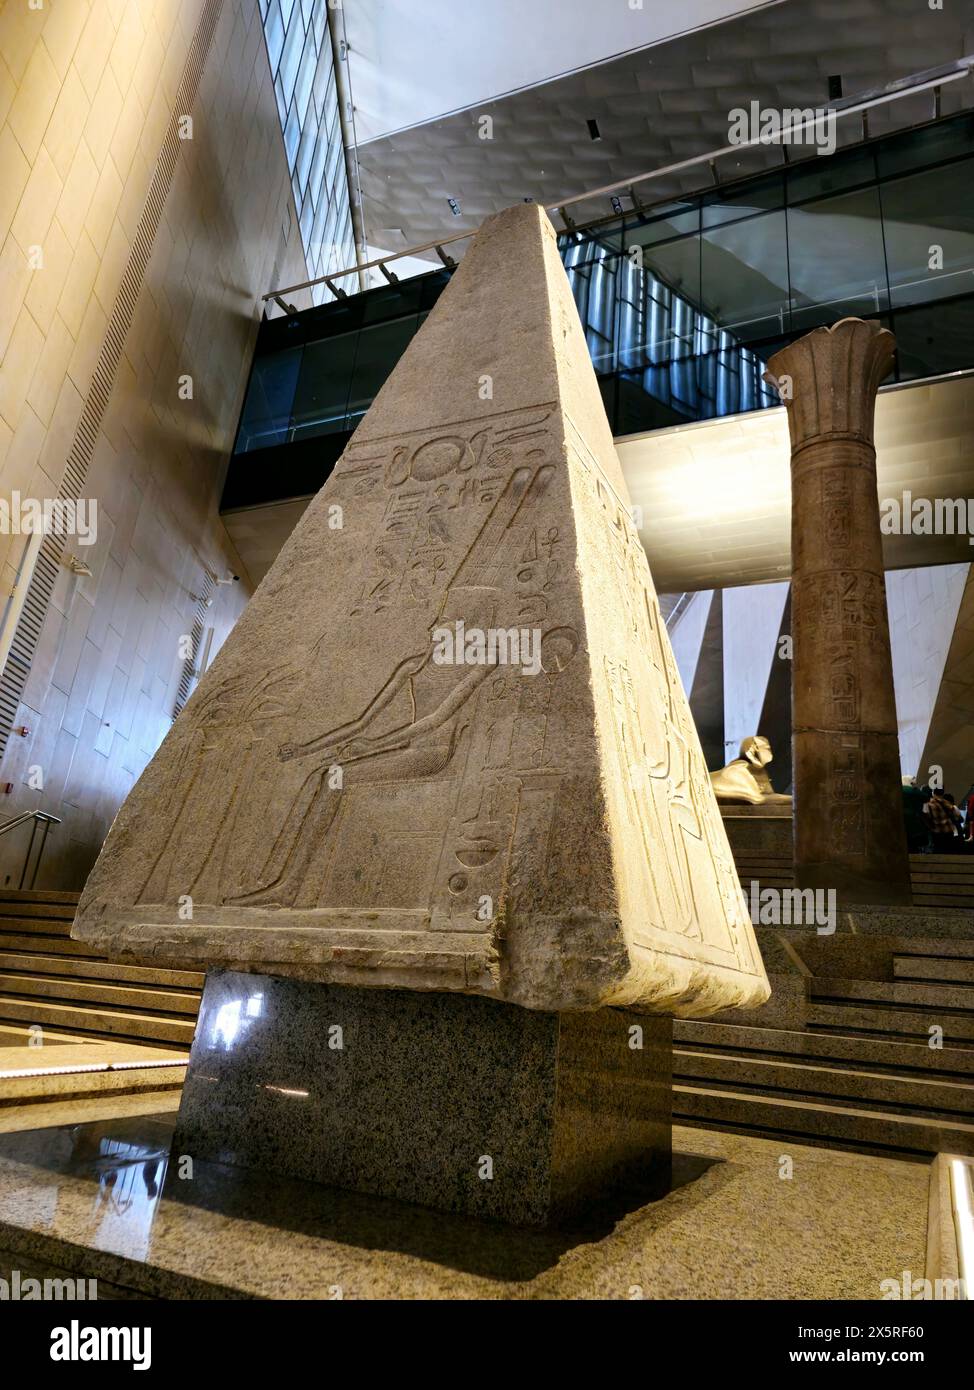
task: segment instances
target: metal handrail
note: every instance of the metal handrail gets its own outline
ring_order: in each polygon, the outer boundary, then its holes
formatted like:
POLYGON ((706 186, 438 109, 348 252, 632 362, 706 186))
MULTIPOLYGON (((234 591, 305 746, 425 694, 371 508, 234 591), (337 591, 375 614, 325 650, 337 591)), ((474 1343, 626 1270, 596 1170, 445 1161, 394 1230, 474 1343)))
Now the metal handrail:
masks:
POLYGON ((18 890, 25 889, 25 881, 33 852, 39 824, 44 825, 38 850, 28 888, 33 890, 51 824, 58 825, 62 823, 61 819, 49 813, 36 809, 21 813, 0 825, 0 835, 5 833, 28 821, 32 821, 32 832, 18 886, 18 890))
MULTIPOLYGON (((838 118, 860 113, 927 90, 938 92, 942 86, 971 75, 974 70, 974 55, 966 55, 959 59, 895 81, 880 89, 874 89, 860 96, 830 102, 813 112, 812 119, 799 122, 782 130, 773 142, 786 146, 794 135, 817 123, 823 112, 832 112, 838 118)), ((568 232, 580 231, 564 209, 590 198, 630 191, 637 184, 687 170, 697 165, 713 165, 718 158, 769 143, 768 139, 759 134, 745 141, 713 150, 546 205, 546 212, 559 212, 568 232)), ((264 303, 274 300, 288 313, 292 308, 282 302, 282 296, 326 283, 336 299, 344 296, 331 282, 340 278, 375 268, 381 269, 399 258, 416 256, 435 250, 446 263, 441 247, 473 237, 477 233, 476 228, 386 255, 368 262, 339 270, 306 281, 272 290, 261 297, 264 303)))

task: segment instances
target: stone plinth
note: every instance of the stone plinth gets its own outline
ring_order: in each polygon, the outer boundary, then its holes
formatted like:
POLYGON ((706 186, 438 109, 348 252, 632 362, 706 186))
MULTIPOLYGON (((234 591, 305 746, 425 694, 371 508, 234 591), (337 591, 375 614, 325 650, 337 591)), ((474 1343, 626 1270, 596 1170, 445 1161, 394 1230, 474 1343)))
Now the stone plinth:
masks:
POLYGON ((786 856, 790 866, 793 854, 793 818, 790 814, 779 812, 769 812, 763 807, 734 806, 722 809, 723 822, 732 851, 737 858, 761 855, 786 856))
POLYGON ((691 1015, 760 1003, 769 991, 696 732, 675 664, 553 228, 541 208, 523 203, 485 221, 443 293, 123 807, 86 886, 72 934, 109 954, 212 963, 337 984, 474 993, 548 1012, 612 1005, 691 1015))
POLYGON ((557 1015, 464 995, 347 988, 212 970, 207 981, 172 1151, 520 1225, 544 1225, 568 1216, 625 1185, 659 1197, 669 1188, 671 1020, 612 1009, 557 1015))
POLYGON ((778 386, 788 413, 792 454, 792 552, 793 724, 796 882, 799 887, 837 891, 841 903, 910 903, 911 891, 903 817, 896 716, 878 504, 873 424, 876 391, 891 366, 895 344, 892 334, 871 322, 847 318, 831 328, 819 328, 770 358, 768 378, 778 386))

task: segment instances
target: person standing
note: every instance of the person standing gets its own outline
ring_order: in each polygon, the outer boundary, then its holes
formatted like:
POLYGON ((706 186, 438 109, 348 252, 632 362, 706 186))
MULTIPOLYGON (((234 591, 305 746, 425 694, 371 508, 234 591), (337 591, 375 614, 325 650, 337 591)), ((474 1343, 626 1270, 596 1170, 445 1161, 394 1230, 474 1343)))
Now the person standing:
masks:
POLYGON ((951 853, 955 851, 955 839, 959 846, 958 831, 960 813, 952 803, 952 799, 939 788, 934 788, 929 801, 924 805, 923 812, 928 817, 933 853, 951 853))

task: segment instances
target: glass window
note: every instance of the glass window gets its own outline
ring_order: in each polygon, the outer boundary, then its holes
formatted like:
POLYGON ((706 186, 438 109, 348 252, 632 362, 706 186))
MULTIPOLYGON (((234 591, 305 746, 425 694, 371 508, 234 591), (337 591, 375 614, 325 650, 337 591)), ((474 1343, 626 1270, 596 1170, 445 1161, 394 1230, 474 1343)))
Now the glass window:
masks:
POLYGON ((309 191, 317 207, 328 147, 322 132, 319 130, 314 149, 312 164, 309 174, 308 185, 309 191))
POLYGON ((625 245, 627 249, 634 245, 646 246, 695 233, 700 229, 700 206, 691 204, 679 203, 647 213, 645 218, 628 222, 625 235, 625 245))
MULTIPOLYGON (((295 86, 295 103, 297 108, 299 121, 304 124, 309 115, 308 107, 310 102, 313 80, 318 60, 313 43, 309 40, 305 46, 295 86)), ((311 115, 317 126, 317 119, 312 111, 311 115)))
MULTIPOLYGON (((303 245, 310 250, 311 246, 311 235, 314 218, 314 208, 310 198, 306 198, 303 204, 299 221, 303 245)), ((317 266, 312 267, 317 274, 317 266)))
POLYGON ((285 95, 290 105, 293 94, 303 50, 304 30, 299 9, 294 9, 281 57, 280 74, 285 95))
POLYGON ((280 123, 283 131, 286 124, 287 118, 287 103, 279 77, 275 79, 274 85, 275 95, 277 103, 280 123))
POLYGON ((312 19, 314 39, 316 50, 320 53, 325 44, 330 44, 327 33, 327 5, 318 3, 311 0, 313 10, 312 19))
POLYGON ((778 172, 741 185, 713 189, 701 198, 702 227, 706 229, 744 220, 784 206, 784 180, 782 172, 778 172))
POLYGON ((846 317, 875 315, 888 307, 884 250, 878 189, 872 188, 812 202, 788 210, 788 247, 792 303, 791 328, 797 332, 846 317))
POLYGON ((961 117, 908 132, 904 135, 890 137, 880 143, 877 153, 877 165, 880 178, 886 178, 974 152, 974 114, 968 113, 961 117))
POLYGON ((349 393, 347 428, 354 428, 369 407, 416 332, 417 320, 414 314, 393 321, 362 327, 349 393))
POLYGON ((951 373, 971 366, 971 345, 974 340, 974 295, 961 299, 897 310, 889 326, 895 333, 897 341, 897 375, 900 380, 905 380, 951 373))
POLYGON ((299 347, 256 357, 243 409, 235 452, 241 453, 286 442, 289 436, 291 411, 304 348, 299 347))
POLYGON ((284 130, 284 142, 287 155, 289 169, 293 174, 301 132, 296 111, 292 108, 284 130))
POLYGON ((790 167, 786 175, 789 206, 807 199, 839 192, 874 181, 876 176, 874 155, 872 149, 855 149, 838 153, 833 157, 816 156, 807 158, 799 165, 790 167))
POLYGON ((738 342, 749 342, 784 330, 787 326, 789 295, 785 212, 777 211, 757 216, 748 216, 702 233, 700 285, 700 300, 703 310, 722 328, 733 334, 738 342))
POLYGON ((880 188, 891 301, 895 308, 970 292, 974 262, 974 159, 966 159, 889 182, 880 188))
POLYGON ((265 23, 265 36, 271 73, 276 77, 285 37, 285 27, 280 8, 280 0, 269 0, 269 5, 265 23))
POLYGON ((358 332, 351 332, 306 345, 294 398, 292 437, 296 439, 345 430, 349 392, 359 337, 358 332))
POLYGON ((296 185, 303 197, 308 187, 308 180, 318 133, 316 122, 307 124, 303 128, 295 170, 295 179, 296 185))

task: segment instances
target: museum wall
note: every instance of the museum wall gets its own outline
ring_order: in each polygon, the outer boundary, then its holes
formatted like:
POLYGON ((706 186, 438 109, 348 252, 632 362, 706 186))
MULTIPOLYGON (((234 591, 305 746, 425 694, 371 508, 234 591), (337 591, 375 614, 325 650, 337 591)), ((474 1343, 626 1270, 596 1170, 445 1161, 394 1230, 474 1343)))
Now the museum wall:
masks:
MULTIPOLYGON (((256 0, 42 0, 36 9, 23 0, 0 10, 0 426, 0 497, 55 497, 71 452, 87 449, 82 497, 98 501, 94 543, 66 542, 89 575, 60 564, 23 688, 12 731, 0 769, 0 822, 35 806, 62 818, 47 846, 38 886, 79 889, 123 799, 164 736, 206 640, 211 659, 248 597, 250 587, 216 511, 247 375, 262 293, 274 283, 304 278, 305 268, 256 0), (114 333, 123 341, 107 388, 103 379, 114 333), (187 664, 179 640, 192 636, 195 657, 187 664), (241 573, 239 583, 215 584, 231 572, 241 573)), ((0 579, 6 600, 24 560, 25 536, 0 533, 0 579)), ((29 827, 0 837, 0 885, 17 882, 29 827)))

